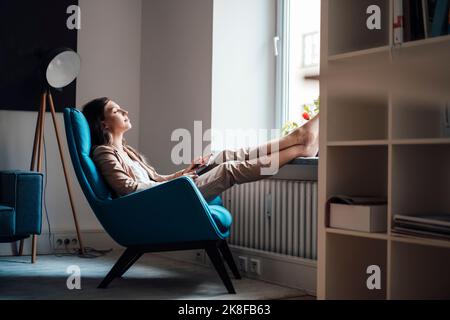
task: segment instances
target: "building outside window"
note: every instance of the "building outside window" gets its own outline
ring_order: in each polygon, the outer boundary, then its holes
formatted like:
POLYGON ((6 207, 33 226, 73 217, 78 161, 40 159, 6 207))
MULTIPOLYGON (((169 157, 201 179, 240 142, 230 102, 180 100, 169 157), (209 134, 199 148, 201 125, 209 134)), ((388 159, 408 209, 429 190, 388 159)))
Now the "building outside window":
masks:
POLYGON ((303 106, 309 105, 310 116, 314 115, 317 107, 313 104, 319 98, 319 85, 318 81, 305 80, 305 76, 318 75, 320 71, 320 0, 279 0, 277 14, 277 35, 274 40, 275 52, 277 56, 277 78, 276 82, 277 110, 277 125, 281 128, 289 122, 294 122, 300 126, 306 121, 303 117, 305 111, 309 110, 303 106))

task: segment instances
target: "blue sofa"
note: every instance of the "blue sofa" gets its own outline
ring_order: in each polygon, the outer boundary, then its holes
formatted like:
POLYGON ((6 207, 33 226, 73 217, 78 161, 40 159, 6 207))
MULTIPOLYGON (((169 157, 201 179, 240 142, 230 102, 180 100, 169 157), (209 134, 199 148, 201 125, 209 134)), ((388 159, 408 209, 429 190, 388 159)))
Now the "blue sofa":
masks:
POLYGON ((35 262, 36 252, 36 236, 41 233, 42 219, 43 174, 36 172, 12 170, 8 171, 0 171, 0 243, 5 243, 21 241, 21 246, 19 254, 22 254, 23 240, 31 236, 33 237, 32 248, 32 262, 35 262))
POLYGON ((89 126, 82 112, 72 108, 65 108, 64 115, 66 133, 70 155, 80 185, 93 211, 106 232, 120 245, 126 247, 125 251, 99 286, 105 289, 113 279, 122 276, 145 252, 173 251, 178 250, 205 249, 229 293, 236 293, 223 263, 222 256, 228 264, 235 277, 240 280, 240 275, 226 241, 229 234, 232 221, 231 215, 222 205, 222 201, 219 197, 207 203, 191 178, 181 177, 149 189, 137 192, 121 197, 116 197, 101 176, 91 158, 91 140, 89 126))

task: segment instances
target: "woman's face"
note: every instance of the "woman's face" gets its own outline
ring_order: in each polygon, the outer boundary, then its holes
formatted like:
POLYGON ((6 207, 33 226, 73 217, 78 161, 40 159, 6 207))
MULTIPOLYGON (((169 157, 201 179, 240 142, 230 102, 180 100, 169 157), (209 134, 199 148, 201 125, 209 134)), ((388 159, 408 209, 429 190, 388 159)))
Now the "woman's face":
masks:
POLYGON ((128 116, 128 112, 113 101, 109 101, 105 107, 104 114, 105 119, 102 123, 106 129, 110 130, 113 134, 123 133, 129 130, 132 126, 129 120, 128 116))

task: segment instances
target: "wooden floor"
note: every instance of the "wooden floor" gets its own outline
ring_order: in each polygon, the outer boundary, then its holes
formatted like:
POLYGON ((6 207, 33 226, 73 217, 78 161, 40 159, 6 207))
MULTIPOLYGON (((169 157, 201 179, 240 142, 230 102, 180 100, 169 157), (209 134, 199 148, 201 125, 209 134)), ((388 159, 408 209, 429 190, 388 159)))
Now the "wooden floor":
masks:
POLYGON ((0 299, 150 299, 154 300, 167 299, 206 299, 210 300, 237 299, 263 300, 268 299, 315 299, 301 291, 247 278, 240 280, 232 279, 237 295, 229 295, 215 271, 208 267, 179 261, 156 254, 146 254, 127 272, 123 278, 114 280, 108 289, 96 289, 99 283, 113 265, 121 252, 116 250, 104 256, 91 259, 68 255, 64 256, 47 255, 38 257, 36 264, 30 264, 30 256, 16 257, 0 257, 0 299), (72 266, 79 267, 81 275, 81 290, 69 290, 66 283, 69 276, 67 269, 72 266))

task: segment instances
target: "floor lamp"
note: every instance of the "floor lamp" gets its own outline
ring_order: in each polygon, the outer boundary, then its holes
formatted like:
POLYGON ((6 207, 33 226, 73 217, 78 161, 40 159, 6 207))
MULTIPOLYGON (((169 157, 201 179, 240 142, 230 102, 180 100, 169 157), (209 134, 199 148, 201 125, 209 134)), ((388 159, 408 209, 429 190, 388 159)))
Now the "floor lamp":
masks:
MULTIPOLYGON (((45 80, 40 102, 40 106, 37 119, 34 138, 33 151, 30 170, 41 172, 42 168, 43 140, 44 134, 45 116, 47 109, 47 101, 49 104, 50 110, 56 135, 58 145, 71 207, 80 249, 80 254, 84 255, 84 251, 72 195, 70 180, 67 171, 56 115, 53 99, 50 88, 62 89, 75 80, 78 75, 80 69, 81 63, 79 55, 71 49, 67 48, 59 48, 46 54, 43 58, 43 68, 45 80)), ((36 262, 37 239, 37 235, 32 235, 32 263, 36 262)), ((20 240, 19 255, 22 255, 24 240, 20 240)))

